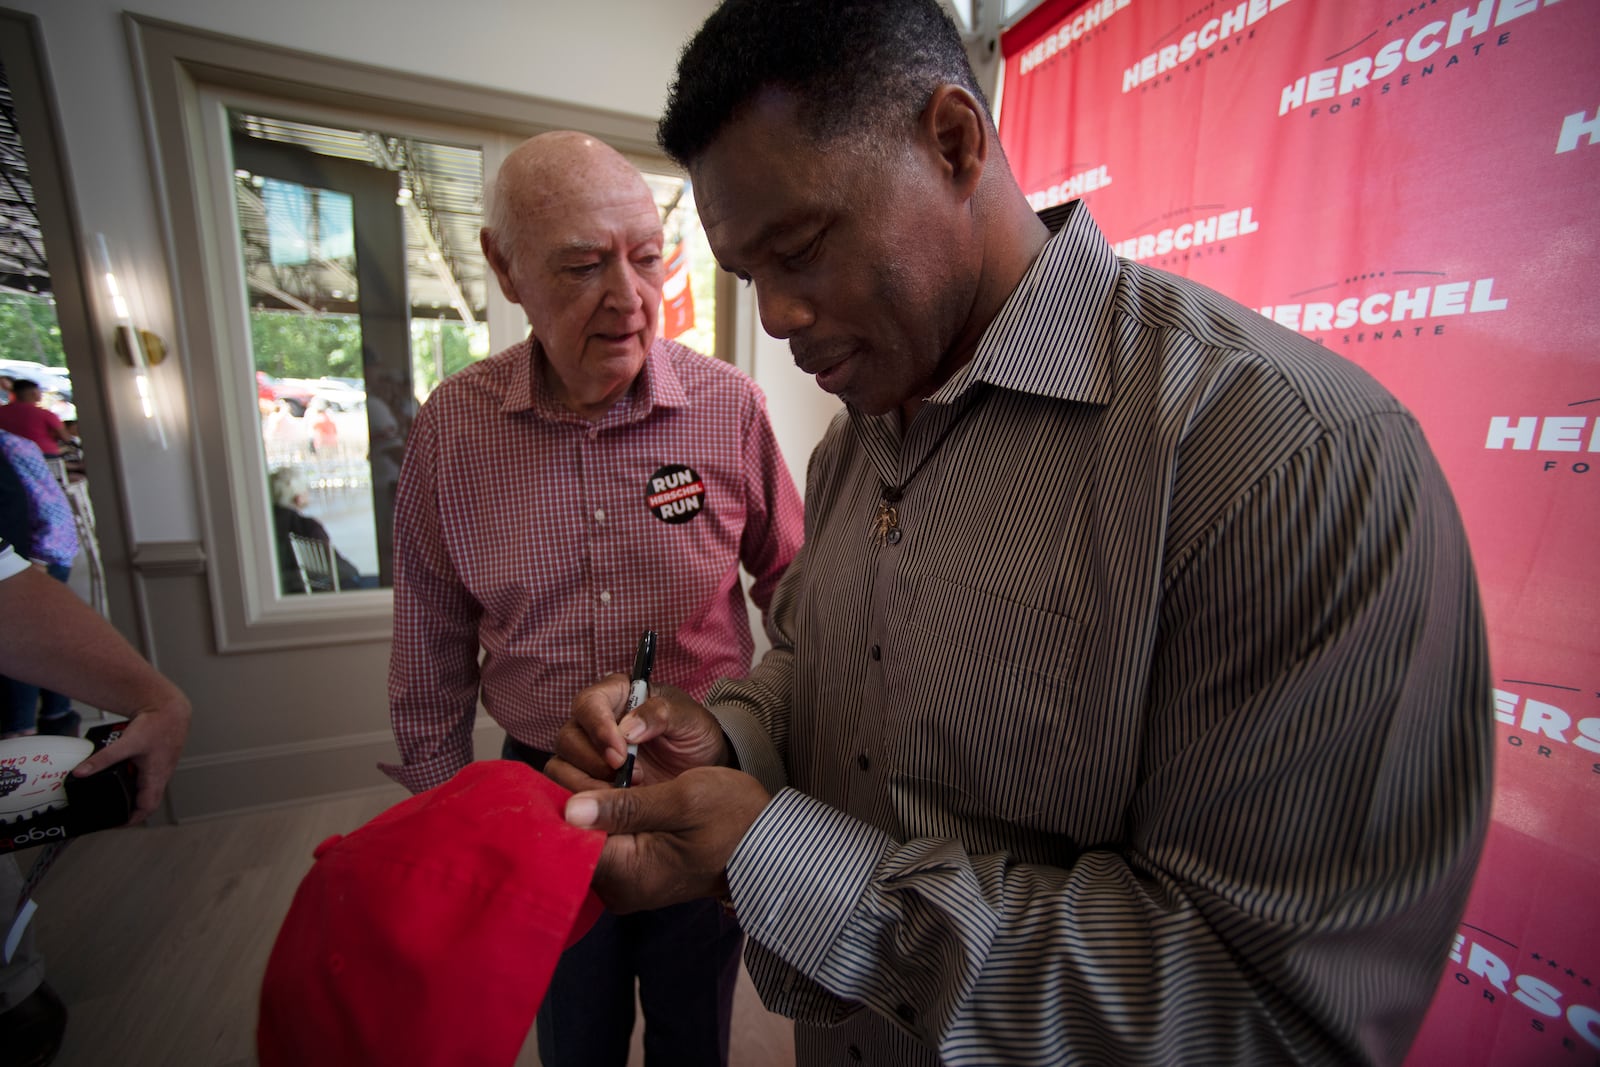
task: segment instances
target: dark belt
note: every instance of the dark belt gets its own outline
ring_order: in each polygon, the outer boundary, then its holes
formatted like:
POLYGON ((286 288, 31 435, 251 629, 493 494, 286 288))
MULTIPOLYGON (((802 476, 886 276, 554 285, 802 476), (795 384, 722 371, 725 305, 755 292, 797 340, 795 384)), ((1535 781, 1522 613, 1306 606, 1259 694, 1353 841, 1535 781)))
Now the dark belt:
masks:
POLYGON ((527 764, 542 773, 546 764, 552 757, 553 753, 524 744, 508 734, 502 748, 501 758, 518 760, 527 764))

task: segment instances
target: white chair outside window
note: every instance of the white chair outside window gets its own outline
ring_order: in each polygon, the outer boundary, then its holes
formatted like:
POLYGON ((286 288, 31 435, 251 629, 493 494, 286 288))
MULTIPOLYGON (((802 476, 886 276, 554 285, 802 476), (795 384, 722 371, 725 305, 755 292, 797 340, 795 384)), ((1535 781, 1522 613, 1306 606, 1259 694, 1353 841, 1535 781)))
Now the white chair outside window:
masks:
POLYGON ((331 542, 309 538, 290 532, 288 537, 306 592, 340 592, 340 586, 335 553, 331 542))

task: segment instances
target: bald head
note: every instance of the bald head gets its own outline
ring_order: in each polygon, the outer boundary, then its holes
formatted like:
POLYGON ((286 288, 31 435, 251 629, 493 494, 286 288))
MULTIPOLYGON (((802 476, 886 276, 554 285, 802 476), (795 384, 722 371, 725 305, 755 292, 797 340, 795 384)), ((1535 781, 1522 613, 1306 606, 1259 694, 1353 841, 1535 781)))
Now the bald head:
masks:
POLYGON ((522 307, 530 322, 536 368, 558 401, 586 418, 599 419, 628 388, 639 373, 654 340, 663 280, 662 219, 650 189, 638 171, 614 149, 588 135, 560 130, 528 139, 507 157, 496 178, 487 223, 481 234, 484 255, 505 296, 522 307))
POLYGON ((655 211, 652 194, 637 169, 615 149, 589 135, 574 131, 554 131, 529 138, 508 154, 495 178, 485 229, 485 239, 494 242, 507 262, 516 264, 522 248, 537 234, 541 223, 610 205, 639 204, 655 211))

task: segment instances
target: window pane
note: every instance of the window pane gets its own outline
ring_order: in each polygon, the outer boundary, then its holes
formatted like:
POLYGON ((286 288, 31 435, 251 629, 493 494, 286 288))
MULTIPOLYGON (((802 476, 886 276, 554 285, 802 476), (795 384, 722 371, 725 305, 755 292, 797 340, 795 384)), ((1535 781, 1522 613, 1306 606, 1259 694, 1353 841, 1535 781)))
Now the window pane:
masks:
POLYGON ((664 246, 668 269, 660 321, 660 333, 708 356, 716 355, 716 301, 715 284, 717 267, 698 217, 691 184, 682 177, 646 173, 645 177, 663 214, 664 246))
POLYGON ((266 482, 274 519, 274 567, 281 594, 374 587, 391 584, 393 496, 406 436, 416 409, 443 377, 488 354, 488 333, 484 318, 486 268, 478 246, 483 180, 480 151, 365 130, 343 129, 233 111, 234 183, 266 482), (320 575, 312 546, 296 551, 290 533, 332 546, 333 575, 320 575))
POLYGON ((53 411, 65 422, 74 422, 76 418, 70 375, 61 342, 61 334, 53 297, 35 292, 9 290, 4 275, 5 264, 0 261, 0 375, 11 379, 24 378, 37 382, 41 390, 40 406, 53 411))
MULTIPOLYGON (((75 424, 76 412, 42 235, 28 165, 12 111, 11 91, 4 66, 0 64, 0 144, 5 147, 0 159, 0 378, 34 380, 41 388, 40 404, 66 422, 75 424)), ((0 405, 8 401, 10 392, 0 392, 0 405)), ((77 454, 70 457, 80 470, 77 454)))

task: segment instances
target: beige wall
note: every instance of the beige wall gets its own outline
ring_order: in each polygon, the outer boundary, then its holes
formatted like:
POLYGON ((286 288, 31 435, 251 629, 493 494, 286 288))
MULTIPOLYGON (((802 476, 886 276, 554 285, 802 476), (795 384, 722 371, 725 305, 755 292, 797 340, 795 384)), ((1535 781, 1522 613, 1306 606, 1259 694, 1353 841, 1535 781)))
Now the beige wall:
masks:
MULTIPOLYGON (((102 232, 137 280, 144 323, 173 342, 176 356, 156 371, 172 430, 169 447, 161 450, 135 416, 131 377, 112 364, 107 350, 68 353, 74 363, 94 359, 103 377, 124 483, 94 490, 117 493, 127 514, 128 537, 117 556, 133 560, 133 593, 151 658, 189 693, 197 709, 191 739, 171 792, 172 814, 185 819, 385 786, 373 764, 392 755, 384 687, 389 642, 368 640, 280 650, 218 654, 214 622, 217 544, 209 544, 199 468, 215 441, 201 439, 206 418, 191 418, 191 377, 198 362, 218 358, 202 341, 185 345, 161 190, 147 143, 121 0, 12 0, 9 8, 38 18, 77 226, 84 241, 102 232)), ((281 0, 252 4, 192 0, 145 0, 136 13, 182 25, 397 71, 651 119, 661 107, 678 48, 714 5, 712 0, 599 0, 584 4, 505 4, 497 0, 460 0, 445 6, 419 0, 281 0)), ((805 459, 836 406, 792 367, 786 348, 761 335, 746 295, 736 359, 767 388, 782 447, 801 482, 805 459)), ((479 754, 493 752, 499 735, 480 719, 479 754)))

